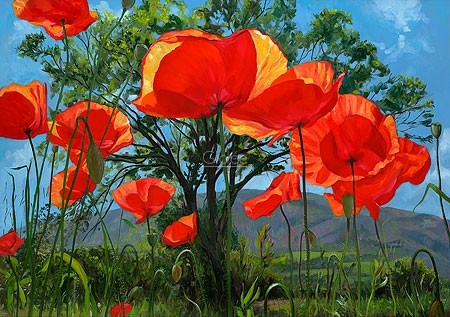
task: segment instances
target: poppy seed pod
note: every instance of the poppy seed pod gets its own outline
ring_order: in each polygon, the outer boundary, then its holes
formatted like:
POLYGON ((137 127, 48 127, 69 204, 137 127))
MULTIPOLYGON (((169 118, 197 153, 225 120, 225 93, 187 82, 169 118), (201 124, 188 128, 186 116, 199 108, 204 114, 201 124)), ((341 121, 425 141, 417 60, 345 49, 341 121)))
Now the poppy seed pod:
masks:
POLYGON ((122 0, 122 7, 127 10, 131 9, 134 5, 135 4, 135 0, 122 0))
POLYGON ((437 122, 433 122, 431 125, 431 132, 434 138, 439 139, 440 136, 442 131, 442 127, 441 123, 437 122))

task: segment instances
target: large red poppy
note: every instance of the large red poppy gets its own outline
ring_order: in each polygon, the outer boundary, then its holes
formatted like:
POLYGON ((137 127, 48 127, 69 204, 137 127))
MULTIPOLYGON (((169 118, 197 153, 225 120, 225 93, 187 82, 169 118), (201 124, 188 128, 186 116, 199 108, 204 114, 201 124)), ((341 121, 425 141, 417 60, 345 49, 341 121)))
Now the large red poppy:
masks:
MULTIPOLYGON (((77 163, 80 153, 86 153, 90 143, 90 138, 88 133, 85 129, 84 121, 79 120, 78 127, 73 137, 76 126, 76 117, 88 117, 88 125, 93 137, 94 143, 98 146, 103 157, 106 157, 129 145, 133 142, 133 137, 129 120, 124 114, 117 109, 98 104, 94 102, 90 102, 89 113, 87 100, 75 104, 64 111, 56 115, 54 125, 50 137, 50 142, 62 146, 67 150, 68 149, 72 138, 73 138, 70 156, 72 162, 77 163)), ((52 122, 48 122, 49 128, 52 126, 52 122)))
POLYGON ((97 20, 97 13, 93 11, 89 11, 88 0, 14 0, 13 5, 14 11, 17 17, 38 26, 42 26, 50 36, 56 40, 60 40, 64 37, 63 22, 67 36, 74 36, 88 28, 91 24, 97 20))
POLYGON ((24 240, 20 238, 16 232, 12 229, 10 229, 8 233, 0 237, 0 256, 14 256, 18 249, 24 244, 24 240))
POLYGON ((338 98, 338 92, 345 74, 341 74, 334 82, 334 70, 329 62, 308 62, 294 67, 276 79, 269 88, 262 93, 246 103, 237 105, 224 113, 224 122, 230 131, 239 135, 244 134, 259 139, 269 136, 274 136, 272 143, 285 134, 299 127, 305 128, 310 126, 327 113, 335 106, 338 98))
POLYGON ((122 303, 124 302, 116 304, 114 307, 113 306, 109 312, 110 316, 113 317, 125 317, 130 313, 132 309, 132 305, 128 303, 122 303))
POLYGON ((113 197, 117 204, 123 209, 132 213, 137 218, 136 225, 144 221, 148 218, 158 213, 171 199, 175 192, 175 186, 156 178, 144 178, 125 183, 113 191, 113 197))
POLYGON ((270 86, 275 79, 287 70, 287 60, 278 46, 269 36, 265 35, 254 29, 245 29, 225 38, 192 29, 175 31, 164 34, 151 46, 142 63, 142 72, 143 76, 140 96, 133 102, 140 111, 153 116, 171 118, 193 118, 208 117, 217 113, 219 105, 223 107, 224 112, 233 107, 255 97, 270 86))
POLYGON ((80 166, 76 172, 78 166, 72 165, 74 166, 68 167, 67 174, 64 170, 53 176, 52 181, 51 192, 52 204, 60 208, 63 206, 63 199, 65 207, 70 206, 88 193, 93 191, 96 186, 95 182, 89 177, 88 171, 86 165, 80 166), (66 181, 64 182, 64 175, 66 173, 66 181))
POLYGON ((46 85, 42 84, 37 81, 34 81, 27 85, 12 84, 0 89, 0 136, 13 139, 26 139, 29 137, 33 137, 39 134, 47 133, 47 98, 46 85))
MULTIPOLYGON (((369 210, 371 217, 377 221, 381 206, 389 202, 394 196, 397 189, 402 183, 409 182, 416 185, 422 183, 430 167, 431 162, 429 154, 426 148, 407 139, 403 138, 399 138, 400 151, 395 155, 395 159, 385 166, 377 174, 355 181, 356 193, 356 212, 358 213, 364 205, 369 210)), ((338 181, 332 186, 333 194, 324 194, 327 199, 334 214, 338 216, 344 215, 342 203, 342 197, 346 194, 353 194, 353 185, 352 181, 338 181)))
POLYGON ((276 209, 282 204, 289 201, 302 199, 301 198, 299 175, 296 171, 288 173, 283 172, 275 178, 264 193, 251 199, 244 201, 243 204, 245 213, 252 219, 256 219, 263 216, 271 216, 276 209))
POLYGON ((197 235, 197 217, 195 211, 189 215, 181 217, 180 219, 174 222, 166 228, 162 236, 162 240, 166 245, 171 246, 177 246, 188 243, 193 243, 196 235, 197 235))
MULTIPOLYGON (((312 184, 328 187, 340 180, 349 182, 352 178, 351 162, 353 162, 355 180, 377 174, 380 170, 394 159, 399 150, 399 144, 394 119, 390 116, 386 117, 380 111, 375 104, 360 96, 348 94, 339 96, 336 106, 329 114, 319 120, 311 127, 302 129, 305 150, 306 172, 306 179, 312 184)), ((291 156, 292 163, 298 171, 302 171, 302 157, 298 131, 294 131, 290 144, 291 156)))

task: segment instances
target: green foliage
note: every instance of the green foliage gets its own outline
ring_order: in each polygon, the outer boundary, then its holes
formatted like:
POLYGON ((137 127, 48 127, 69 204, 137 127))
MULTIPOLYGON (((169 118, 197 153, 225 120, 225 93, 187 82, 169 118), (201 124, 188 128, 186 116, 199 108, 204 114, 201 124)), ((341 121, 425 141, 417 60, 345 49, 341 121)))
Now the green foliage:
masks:
MULTIPOLYGON (((407 297, 411 292, 410 286, 411 272, 411 257, 404 257, 394 261, 391 267, 392 271, 390 273, 387 269, 385 272, 390 275, 391 280, 394 292, 398 296, 407 297)), ((417 259, 414 277, 417 290, 421 294, 428 293, 433 291, 433 287, 434 275, 433 271, 428 268, 422 259, 417 259)), ((377 293, 389 295, 389 286, 387 285, 382 286, 377 293)), ((380 279, 383 280, 384 276, 380 279)))

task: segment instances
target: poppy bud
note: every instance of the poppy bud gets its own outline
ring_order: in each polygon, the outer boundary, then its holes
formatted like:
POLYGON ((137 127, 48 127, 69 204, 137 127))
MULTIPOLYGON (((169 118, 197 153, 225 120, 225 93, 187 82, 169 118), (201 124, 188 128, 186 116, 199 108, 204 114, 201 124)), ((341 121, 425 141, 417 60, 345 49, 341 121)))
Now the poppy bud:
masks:
POLYGON ((177 283, 178 283, 181 278, 182 274, 182 269, 180 265, 178 264, 174 264, 172 268, 172 278, 176 284, 177 283))
POLYGON ((438 298, 434 300, 430 308, 429 312, 429 316, 432 317, 444 317, 445 315, 443 304, 438 298))
POLYGON ((53 153, 57 153, 58 151, 58 146, 54 145, 52 147, 52 151, 53 153))
POLYGON ((314 232, 313 232, 310 230, 308 230, 309 234, 309 240, 312 246, 315 247, 318 245, 318 241, 317 237, 314 232))
POLYGON ((128 295, 128 298, 130 302, 139 302, 144 299, 145 296, 143 291, 142 287, 138 286, 134 286, 130 291, 128 295))
POLYGON ((352 195, 347 193, 348 194, 343 195, 342 200, 343 207, 345 216, 348 218, 350 218, 352 214, 352 211, 354 207, 353 202, 353 197, 352 195))
POLYGON ((122 0, 122 7, 127 10, 132 8, 134 5, 135 4, 135 0, 122 0))
POLYGON ((135 47, 134 51, 134 55, 137 60, 139 61, 143 59, 146 54, 148 50, 148 47, 146 45, 142 44, 137 44, 135 47))
POLYGON ((431 125, 431 132, 433 136, 437 139, 439 139, 440 135, 441 135, 442 127, 441 123, 437 122, 433 122, 431 125))
POLYGON ((156 245, 156 242, 158 238, 159 237, 155 234, 147 234, 147 240, 149 244, 152 248, 156 245))

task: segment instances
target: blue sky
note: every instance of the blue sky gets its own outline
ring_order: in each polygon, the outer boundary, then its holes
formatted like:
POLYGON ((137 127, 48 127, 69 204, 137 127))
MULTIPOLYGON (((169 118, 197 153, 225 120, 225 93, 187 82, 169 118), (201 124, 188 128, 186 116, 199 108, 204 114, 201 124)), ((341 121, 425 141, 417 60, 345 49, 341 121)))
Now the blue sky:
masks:
MULTIPOLYGON (((351 13, 354 28, 361 33, 361 38, 375 43, 378 49, 380 60, 388 64, 394 74, 414 75, 420 78, 426 83, 428 91, 436 106, 436 120, 442 122, 444 128, 441 143, 441 155, 443 167, 444 185, 450 190, 450 87, 449 83, 450 65, 450 2, 442 0, 359 0, 336 0, 314 1, 297 0, 298 12, 295 20, 300 30, 307 30, 313 15, 325 8, 344 10, 351 13)), ((46 76, 40 69, 40 65, 28 59, 22 59, 16 56, 15 49, 26 33, 39 31, 40 29, 16 18, 11 5, 11 1, 0 1, 0 10, 2 17, 0 21, 0 31, 3 36, 0 46, 0 64, 1 70, 0 85, 4 86, 14 82, 25 84, 35 79, 46 82, 46 76)), ((12 172, 11 167, 28 163, 32 154, 26 141, 12 141, 0 138, 0 210, 7 212, 8 202, 3 200, 11 179, 6 172, 12 172)), ((416 186, 405 184, 399 190, 397 195, 389 205, 410 210, 417 202, 424 191, 424 185, 416 186)), ((418 211, 439 215, 438 200, 432 192, 418 211)), ((120 0, 105 1, 90 0, 91 8, 120 10, 120 0)), ((270 182, 272 175, 257 178, 249 186, 253 188, 265 188, 270 182)), ((436 172, 433 161, 432 167, 424 183, 437 182, 436 172)), ((185 1, 194 6, 203 1, 185 1)), ((429 148, 433 159, 435 154, 432 144, 429 148)), ((20 181, 20 172, 13 172, 19 178, 19 185, 24 183, 20 181)), ((0 228, 5 218, 0 216, 0 228)), ((43 138, 36 138, 36 143, 43 138)), ((316 188, 317 193, 322 191, 316 188)))

